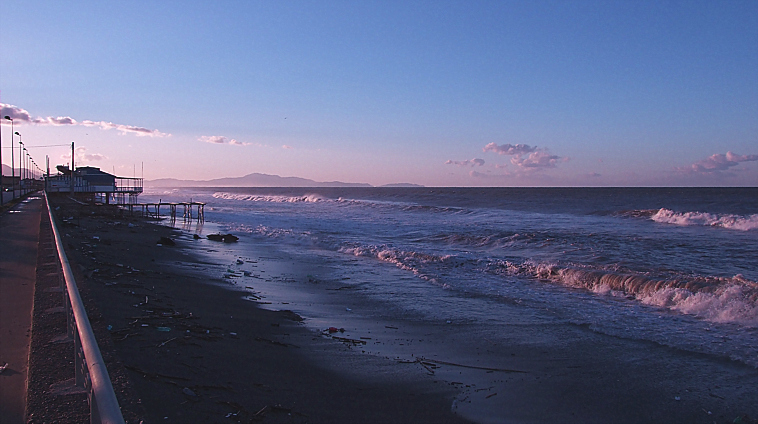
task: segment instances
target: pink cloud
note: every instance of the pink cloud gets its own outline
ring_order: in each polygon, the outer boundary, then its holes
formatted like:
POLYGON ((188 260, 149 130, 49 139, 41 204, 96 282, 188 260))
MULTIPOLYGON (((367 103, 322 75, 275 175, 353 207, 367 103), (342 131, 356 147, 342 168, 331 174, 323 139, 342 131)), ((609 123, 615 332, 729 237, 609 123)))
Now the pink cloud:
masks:
POLYGON ((199 138, 199 142, 200 141, 213 144, 224 144, 227 142, 227 138, 223 136, 202 136, 199 138))
POLYGON ((98 127, 104 130, 114 129, 118 131, 122 134, 134 134, 138 136, 161 137, 167 137, 171 135, 159 131, 135 126, 119 124, 103 121, 96 121, 86 120, 79 122, 70 117, 44 117, 32 118, 28 111, 14 105, 0 104, 0 118, 3 118, 1 123, 6 124, 4 117, 9 116, 15 123, 22 124, 63 126, 66 125, 79 125, 91 127, 98 127))
POLYGON ((758 161, 758 155, 739 155, 729 151, 725 154, 715 154, 703 160, 697 162, 687 167, 682 167, 676 168, 678 171, 688 173, 711 174, 720 173, 738 165, 743 162, 749 162, 758 161))
POLYGON ((130 133, 138 136, 161 137, 166 137, 171 135, 157 130, 153 130, 141 127, 132 126, 128 125, 116 124, 104 121, 92 121, 86 120, 79 123, 79 125, 95 127, 98 127, 105 130, 115 129, 123 134, 130 133))
POLYGON ((486 162, 482 159, 476 158, 468 160, 460 161, 447 160, 444 164, 450 164, 455 165, 461 167, 466 167, 470 166, 474 167, 479 166, 483 166, 486 162))
POLYGON ((14 122, 19 123, 32 123, 32 118, 30 114, 25 110, 16 106, 12 105, 4 104, 0 103, 0 118, 2 119, 1 123, 6 123, 5 116, 9 116, 14 122))
POLYGON ((251 144, 249 143, 237 141, 236 139, 229 139, 223 136, 202 136, 197 139, 200 141, 209 143, 214 144, 226 144, 240 146, 246 146, 251 144))
MULTIPOLYGON (((511 156, 510 162, 514 165, 518 166, 523 172, 532 172, 539 169, 555 168, 558 163, 568 161, 568 158, 551 154, 548 149, 531 146, 524 144, 510 144, 498 145, 495 143, 489 143, 482 150, 486 152, 493 152, 498 154, 511 156)), ((507 166, 498 164, 495 168, 504 168, 507 166)))
MULTIPOLYGON (((103 160, 107 159, 107 156, 97 153, 86 153, 87 149, 86 147, 77 147, 75 150, 75 158, 76 162, 90 162, 103 160)), ((61 155, 61 159, 68 161, 71 157, 70 153, 61 155)))
POLYGON ((288 145, 282 145, 282 148, 285 149, 292 149, 294 148, 288 145))
POLYGON ((518 144, 514 145, 510 144, 497 145, 497 144, 493 142, 486 145, 483 149, 484 153, 490 151, 501 155, 520 156, 524 154, 534 152, 538 148, 523 144, 518 144))
POLYGON ((568 158, 550 154, 546 149, 538 149, 525 157, 515 156, 511 158, 511 163, 525 169, 554 168, 558 162, 567 162, 568 158))

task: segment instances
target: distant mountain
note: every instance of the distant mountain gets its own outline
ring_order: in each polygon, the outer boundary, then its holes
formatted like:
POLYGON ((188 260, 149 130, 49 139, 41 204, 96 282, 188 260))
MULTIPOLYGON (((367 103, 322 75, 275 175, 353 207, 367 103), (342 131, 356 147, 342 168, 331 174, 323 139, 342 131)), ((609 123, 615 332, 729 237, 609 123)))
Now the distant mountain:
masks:
MULTIPOLYGON (((3 164, 2 165, 2 175, 7 176, 11 176, 13 175, 13 171, 10 166, 3 164)), ((18 177, 19 175, 19 168, 15 167, 15 176, 18 177)))
POLYGON ((337 181, 327 182, 319 182, 308 179, 296 177, 283 177, 276 175, 253 173, 240 177, 233 177, 208 180, 182 180, 170 178, 145 181, 145 185, 149 187, 371 187, 371 184, 361 183, 346 183, 337 181))
POLYGON ((406 188, 404 187, 411 188, 422 188, 426 186, 410 183, 394 183, 392 184, 386 184, 379 187, 398 188, 406 188))

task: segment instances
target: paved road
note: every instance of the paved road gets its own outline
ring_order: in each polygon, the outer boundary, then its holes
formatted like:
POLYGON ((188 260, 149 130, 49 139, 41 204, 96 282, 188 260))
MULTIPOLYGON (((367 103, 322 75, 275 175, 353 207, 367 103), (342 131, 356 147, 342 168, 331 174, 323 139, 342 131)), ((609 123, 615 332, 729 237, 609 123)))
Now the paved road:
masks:
POLYGON ((34 291, 35 284, 40 218, 44 205, 44 199, 34 195, 8 211, 0 214, 0 366, 8 362, 8 367, 0 376, 0 421, 4 424, 25 423, 26 387, 34 291))

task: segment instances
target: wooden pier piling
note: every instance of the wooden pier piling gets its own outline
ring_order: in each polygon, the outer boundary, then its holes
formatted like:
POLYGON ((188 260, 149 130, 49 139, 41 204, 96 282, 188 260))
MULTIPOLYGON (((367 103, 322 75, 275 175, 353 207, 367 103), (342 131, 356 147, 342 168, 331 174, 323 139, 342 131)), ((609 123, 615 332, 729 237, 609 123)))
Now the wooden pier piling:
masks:
POLYGON ((168 217, 174 220, 177 218, 178 207, 182 206, 182 218, 185 220, 191 220, 195 218, 199 221, 204 221, 204 209, 205 203, 201 202, 159 202, 157 203, 130 203, 117 205, 124 210, 126 210, 130 216, 134 216, 136 208, 141 216, 158 219, 161 218, 160 210, 161 206, 169 206, 169 213, 168 217), (192 214, 195 209, 196 213, 192 214))

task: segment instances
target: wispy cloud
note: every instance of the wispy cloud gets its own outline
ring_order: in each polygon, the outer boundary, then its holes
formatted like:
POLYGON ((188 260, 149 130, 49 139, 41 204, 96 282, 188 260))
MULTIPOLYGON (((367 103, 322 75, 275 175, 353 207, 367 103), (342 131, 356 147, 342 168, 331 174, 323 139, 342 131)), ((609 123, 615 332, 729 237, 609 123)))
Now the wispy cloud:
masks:
POLYGON ((224 144, 227 142, 227 138, 223 136, 202 136, 199 138, 199 142, 200 141, 213 144, 224 144))
POLYGON ((483 149, 484 152, 493 152, 501 155, 518 156, 529 153, 533 152, 538 149, 536 146, 534 147, 524 144, 514 144, 516 145, 508 144, 498 145, 493 142, 486 145, 483 149))
POLYGON ((472 166, 470 167, 483 166, 486 162, 482 159, 476 158, 468 160, 460 161, 446 160, 445 164, 455 165, 461 167, 467 167, 472 166))
POLYGON ((725 154, 715 154, 703 160, 697 162, 689 166, 676 168, 678 171, 686 173, 709 174, 715 174, 720 173, 738 165, 743 162, 749 162, 758 161, 758 155, 739 155, 729 151, 725 154))
MULTIPOLYGON (((76 162, 90 162, 99 161, 107 159, 107 156, 97 153, 87 153, 87 147, 77 147, 75 150, 75 158, 76 162)), ((71 153, 61 155, 61 159, 68 161, 71 157, 71 153)))
POLYGON ((285 149, 292 149, 294 148, 288 145, 282 145, 282 148, 285 149))
POLYGON ((0 104, 0 117, 5 125, 4 117, 8 116, 18 124, 45 125, 61 126, 72 125, 78 125, 92 127, 97 127, 104 130, 109 130, 114 129, 118 131, 122 134, 133 134, 138 136, 159 137, 167 137, 171 134, 161 132, 157 130, 129 125, 120 124, 104 121, 96 121, 88 120, 78 121, 70 117, 39 117, 35 118, 26 110, 13 105, 4 104, 0 104))
POLYGON ((568 158, 550 154, 547 149, 537 149, 525 157, 515 156, 511 158, 511 163, 520 167, 525 170, 530 170, 548 168, 554 168, 558 162, 567 162, 568 158))
POLYGON ((234 139, 229 139, 223 136, 202 136, 197 139, 200 141, 213 144, 226 144, 240 146, 246 146, 251 143, 241 142, 234 139))

